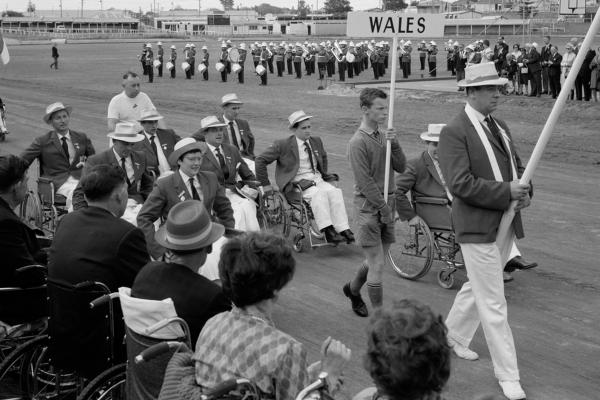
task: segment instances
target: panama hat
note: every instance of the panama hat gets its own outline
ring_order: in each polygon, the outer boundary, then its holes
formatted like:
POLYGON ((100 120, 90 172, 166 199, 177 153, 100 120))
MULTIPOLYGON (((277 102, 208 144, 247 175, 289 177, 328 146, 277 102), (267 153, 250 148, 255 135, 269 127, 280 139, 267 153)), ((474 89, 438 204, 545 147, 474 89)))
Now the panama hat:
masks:
POLYGON ((428 128, 427 132, 424 132, 420 134, 420 138, 425 141, 438 142, 439 142, 440 134, 442 130, 442 128, 447 125, 445 124, 428 124, 428 128))
POLYGON ((224 106, 228 104, 243 104, 243 102, 239 99, 235 93, 231 93, 224 95, 221 100, 221 106, 224 106))
POLYGON ((475 64, 465 68, 465 79, 458 82, 458 87, 492 86, 501 86, 508 83, 508 79, 499 77, 493 62, 487 62, 485 63, 475 64))
POLYGON ((138 122, 151 121, 157 121, 164 118, 160 115, 156 109, 145 109, 147 110, 143 110, 138 122))
POLYGON ((217 128, 227 126, 227 124, 223 122, 222 122, 215 116, 208 116, 204 118, 203 118, 200 123, 200 128, 199 132, 202 132, 210 128, 217 128))
POLYGON ((129 122, 122 122, 116 124, 114 131, 107 134, 108 137, 112 139, 130 143, 135 143, 144 140, 145 136, 138 133, 138 129, 139 125, 129 122))
POLYGON ((173 152, 169 155, 168 159, 169 165, 177 165, 177 162, 182 156, 191 151, 200 151, 204 153, 206 150, 205 144, 198 142, 192 137, 188 137, 178 141, 175 145, 173 152))
POLYGON ((293 113, 288 117, 289 125, 289 129, 292 129, 293 126, 298 123, 308 119, 312 118, 312 116, 307 115, 304 111, 300 110, 293 113))
POLYGON ((65 106, 63 103, 59 102, 58 102, 50 104, 46 109, 46 112, 43 118, 44 122, 48 124, 50 123, 50 119, 52 115, 56 112, 64 110, 70 115, 72 108, 71 106, 65 106))
POLYGON ((197 200, 186 200, 173 206, 169 212, 166 223, 156 232, 155 237, 156 241, 162 246, 168 249, 185 251, 201 249, 207 247, 222 237, 225 232, 224 226, 218 223, 212 222, 209 214, 201 201, 197 200))

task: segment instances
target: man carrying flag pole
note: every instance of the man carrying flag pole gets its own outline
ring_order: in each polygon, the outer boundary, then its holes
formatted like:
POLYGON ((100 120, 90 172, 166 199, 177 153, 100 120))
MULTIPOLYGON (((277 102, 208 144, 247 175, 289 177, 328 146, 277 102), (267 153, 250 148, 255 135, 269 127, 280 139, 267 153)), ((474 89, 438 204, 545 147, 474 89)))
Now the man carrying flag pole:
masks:
POLYGON ((0 34, 0 58, 3 64, 6 65, 10 60, 8 49, 1 33, 0 34))

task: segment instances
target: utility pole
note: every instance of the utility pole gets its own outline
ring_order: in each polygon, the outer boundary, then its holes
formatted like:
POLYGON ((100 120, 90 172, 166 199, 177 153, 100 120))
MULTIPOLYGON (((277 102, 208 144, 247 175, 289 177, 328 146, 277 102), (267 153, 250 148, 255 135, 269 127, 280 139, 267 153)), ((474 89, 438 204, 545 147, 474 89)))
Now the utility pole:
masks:
POLYGON ((62 19, 63 14, 62 13, 63 8, 62 10, 62 0, 60 0, 59 4, 60 12, 60 16, 62 19))
POLYGON ((198 15, 202 14, 201 13, 201 0, 198 0, 198 15))
POLYGON ((84 0, 81 0, 81 12, 80 17, 83 18, 83 6, 84 0))
POLYGON ((100 6, 100 10, 103 11, 103 0, 99 0, 100 6))

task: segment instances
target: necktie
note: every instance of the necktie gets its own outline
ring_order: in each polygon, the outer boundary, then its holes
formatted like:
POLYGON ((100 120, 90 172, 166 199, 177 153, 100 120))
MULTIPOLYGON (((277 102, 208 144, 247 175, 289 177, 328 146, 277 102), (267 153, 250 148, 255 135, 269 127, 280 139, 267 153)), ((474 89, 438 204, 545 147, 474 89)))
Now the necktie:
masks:
POLYGON ((381 143, 380 134, 378 130, 376 129, 373 133, 373 138, 377 141, 381 143))
POLYGON ((225 179, 226 180, 228 180, 229 176, 229 170, 225 162, 224 156, 223 155, 218 147, 217 146, 216 151, 218 160, 225 179))
POLYGON ((492 134, 499 143, 504 150, 505 152, 504 142, 502 138, 502 135, 497 125, 493 119, 489 116, 485 117, 485 121, 488 127, 492 134))
POLYGON ((128 186, 128 188, 131 184, 127 171, 126 166, 126 159, 127 158, 123 157, 121 159, 121 168, 122 168, 124 172, 126 177, 126 181, 128 186))
POLYGON ((195 200, 200 200, 200 197, 194 185, 194 178, 192 177, 190 178, 189 179, 189 183, 191 191, 192 197, 195 200))
POLYGON ((69 153, 67 141, 67 139, 65 136, 61 137, 62 145, 62 147, 63 151, 67 158, 68 159, 70 158, 69 153))
POLYGON ((150 138, 150 143, 153 151, 156 157, 157 156, 158 156, 157 148, 155 140, 155 135, 152 135, 150 138))
POLYGON ((313 154, 309 144, 308 141, 304 141, 304 149, 308 156, 313 173, 316 172, 316 171, 313 159, 313 154))
POLYGON ((234 144, 239 150, 240 148, 236 135, 233 123, 233 121, 230 121, 229 124, 230 134, 231 132, 232 144, 234 144))

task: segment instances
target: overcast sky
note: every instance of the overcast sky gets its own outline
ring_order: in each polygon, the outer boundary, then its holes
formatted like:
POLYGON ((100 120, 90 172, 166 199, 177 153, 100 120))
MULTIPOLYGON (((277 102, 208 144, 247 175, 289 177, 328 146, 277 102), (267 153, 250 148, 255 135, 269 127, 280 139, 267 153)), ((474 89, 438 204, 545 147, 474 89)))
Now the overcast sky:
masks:
MULTIPOLYGON (((155 1, 159 9, 168 10, 173 6, 179 5, 184 8, 194 9, 198 9, 198 0, 103 0, 103 9, 107 9, 113 7, 117 9, 124 8, 125 3, 127 9, 137 9, 141 6, 144 11, 149 11, 151 3, 155 1)), ((297 0, 234 0, 235 7, 252 6, 258 5, 264 3, 268 3, 278 7, 292 7, 297 5, 297 0)), ((22 12, 26 10, 28 0, 0 0, 0 8, 4 10, 8 9, 22 12)), ((60 0, 32 0, 38 10, 60 9, 60 0)), ((380 0, 349 0, 355 10, 360 10, 377 7, 380 0)), ((70 9, 81 9, 81 0, 62 0, 62 4, 63 10, 70 9)), ((200 0, 202 9, 213 8, 221 8, 221 4, 219 0, 200 0)), ((84 9, 95 10, 100 10, 100 0, 83 0, 84 9)), ((306 0, 307 4, 313 8, 322 7, 326 0, 306 0)))

